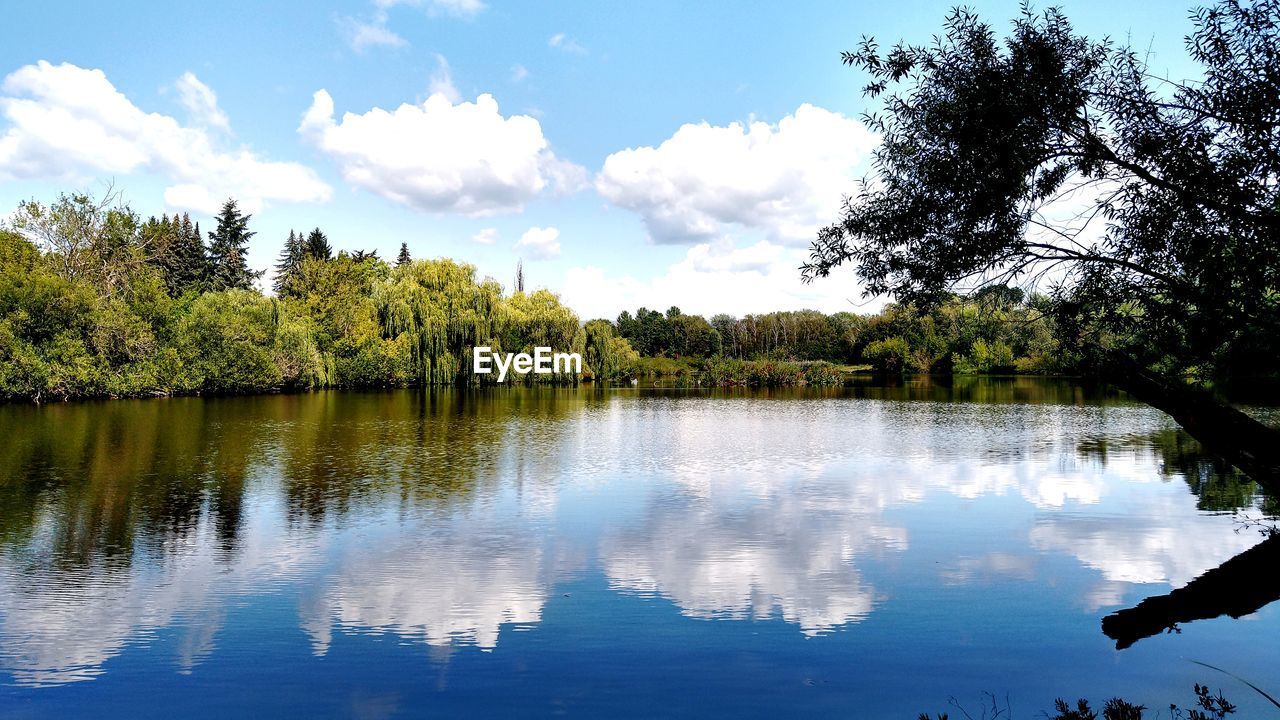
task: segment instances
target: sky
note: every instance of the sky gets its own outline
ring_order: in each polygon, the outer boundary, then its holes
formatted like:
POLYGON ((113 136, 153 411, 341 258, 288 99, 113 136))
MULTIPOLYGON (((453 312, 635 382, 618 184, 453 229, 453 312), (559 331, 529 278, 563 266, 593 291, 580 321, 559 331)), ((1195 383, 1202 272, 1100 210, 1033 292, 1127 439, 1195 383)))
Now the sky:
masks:
MULTIPOLYGON (((849 271, 805 286, 798 270, 817 228, 838 218, 842 199, 870 169, 870 155, 878 140, 859 119, 874 106, 860 96, 865 76, 841 65, 840 54, 869 34, 882 42, 926 42, 939 31, 952 2, 600 2, 510 3, 497 0, 318 0, 223 4, 187 2, 71 3, 10 3, 0 47, 0 218, 24 199, 53 200, 62 190, 117 191, 142 217, 186 211, 207 230, 222 200, 233 196, 253 217, 249 264, 263 270, 272 266, 290 229, 322 228, 336 250, 372 250, 392 259, 404 241, 415 258, 450 256, 509 286, 521 259, 528 287, 549 287, 584 319, 645 307, 732 315, 794 309, 872 311, 885 300, 865 297, 849 271)), ((1150 52, 1152 69, 1179 78, 1194 76, 1182 47, 1191 25, 1183 5, 1066 0, 1059 5, 1082 33, 1110 37, 1150 52)), ((970 4, 1000 30, 1020 11, 1017 1, 970 4)))

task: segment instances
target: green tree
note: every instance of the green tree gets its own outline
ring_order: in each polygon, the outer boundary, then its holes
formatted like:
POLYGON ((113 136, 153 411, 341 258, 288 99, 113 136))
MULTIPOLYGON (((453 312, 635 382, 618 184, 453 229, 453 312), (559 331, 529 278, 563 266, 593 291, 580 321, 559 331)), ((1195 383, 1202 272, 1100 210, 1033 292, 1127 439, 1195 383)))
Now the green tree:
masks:
POLYGON ((415 380, 422 385, 465 384, 473 381, 471 356, 472 348, 480 344, 501 349, 500 339, 504 323, 500 285, 492 280, 477 283, 474 266, 441 259, 416 261, 393 270, 388 280, 375 286, 372 294, 384 338, 407 343, 409 350, 409 362, 415 380))
POLYGON ((289 294, 291 290, 291 284, 306 254, 301 237, 291 230, 282 249, 279 259, 275 267, 275 276, 273 282, 273 290, 277 297, 283 297, 289 294))
POLYGON ((149 264, 150 251, 141 232, 142 224, 136 214, 125 205, 118 203, 118 195, 110 191, 98 200, 85 193, 61 194, 57 200, 48 205, 32 200, 22 202, 10 220, 11 227, 21 235, 35 243, 47 256, 55 272, 68 280, 89 282, 100 296, 105 297, 126 287, 131 276, 149 264))
POLYGON ((255 280, 263 273, 249 269, 246 258, 248 242, 256 233, 248 230, 248 224, 252 216, 240 213, 235 199, 227 199, 217 217, 217 228, 209 233, 210 285, 213 290, 251 289, 255 280))
POLYGON ((409 264, 412 260, 407 244, 407 242, 402 242, 399 251, 396 262, 396 267, 402 267, 409 264))
POLYGON ((845 263, 854 264, 867 292, 932 306, 957 286, 1054 277, 1051 310, 1062 341, 1089 354, 1125 388, 1170 412, 1192 432, 1263 474, 1280 476, 1280 435, 1190 389, 1184 383, 1248 371, 1276 372, 1274 339, 1280 336, 1280 188, 1273 180, 1280 171, 1280 136, 1273 131, 1280 108, 1280 76, 1273 71, 1280 52, 1280 2, 1225 2, 1195 11, 1187 51, 1204 73, 1195 82, 1154 81, 1139 52, 1078 36, 1060 11, 1023 12, 1004 39, 969 10, 955 10, 937 41, 923 46, 900 44, 885 53, 869 38, 843 60, 871 75, 866 95, 884 99, 884 112, 866 118, 883 139, 874 156, 878 177, 859 188, 839 222, 819 232, 803 274, 812 280, 845 263), (1088 203, 1075 223, 1053 223, 1055 203, 1065 196, 1088 203))
POLYGON ((410 380, 406 339, 383 338, 373 297, 374 288, 387 280, 391 269, 376 257, 359 261, 353 256, 340 254, 332 261, 304 258, 291 285, 289 308, 298 316, 308 318, 311 323, 311 335, 316 347, 333 367, 328 376, 330 384, 345 387, 382 387, 406 384, 410 380))
POLYGON ((189 369, 191 386, 206 392, 223 393, 260 392, 289 387, 310 387, 324 383, 324 367, 311 339, 306 322, 292 316, 275 300, 247 290, 230 290, 203 294, 194 302, 180 329, 177 343, 185 364, 189 369))
POLYGON ((305 240, 304 247, 306 256, 318 260, 328 260, 332 259, 332 249, 326 235, 317 227, 310 232, 305 240))
POLYGON ((188 214, 183 213, 172 252, 171 264, 165 279, 167 284, 176 295, 192 291, 199 292, 207 282, 210 272, 209 261, 198 222, 193 224, 188 214))
MULTIPOLYGON (((551 348, 556 352, 583 352, 585 333, 573 311, 561 304, 557 295, 546 289, 540 289, 531 293, 515 292, 503 302, 503 319, 500 331, 501 346, 504 351, 532 353, 538 346, 551 348)), ((543 377, 525 376, 526 381, 578 382, 578 373, 543 377)))
POLYGON ((200 291, 206 276, 208 261, 197 228, 193 226, 188 215, 179 216, 175 214, 172 220, 166 216, 157 221, 153 216, 141 227, 142 243, 146 248, 149 260, 159 270, 170 295, 177 297, 189 291, 200 291))
POLYGON ((592 372, 596 381, 615 381, 628 379, 635 376, 639 355, 626 339, 615 335, 613 326, 608 320, 596 319, 586 323, 584 327, 584 345, 583 356, 587 366, 592 372))

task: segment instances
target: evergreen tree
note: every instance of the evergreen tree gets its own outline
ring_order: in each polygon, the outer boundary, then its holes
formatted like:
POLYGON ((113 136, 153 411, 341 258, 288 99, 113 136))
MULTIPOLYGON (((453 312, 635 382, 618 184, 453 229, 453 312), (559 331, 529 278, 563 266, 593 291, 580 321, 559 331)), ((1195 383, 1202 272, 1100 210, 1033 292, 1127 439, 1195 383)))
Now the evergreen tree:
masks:
POLYGON ((305 256, 303 237, 291 230, 281 253, 279 261, 276 266, 276 272, 273 284, 273 290, 277 296, 282 297, 289 294, 289 286, 305 256))
POLYGON ((234 199, 227 199, 217 218, 217 229, 209 232, 209 252, 211 264, 210 286, 215 290, 239 289, 250 289, 261 274, 248 268, 246 258, 248 241, 255 233, 248 230, 248 223, 252 216, 240 212, 234 199))
POLYGON ((148 262, 158 268, 170 295, 176 297, 192 289, 199 290, 205 277, 207 261, 202 244, 194 233, 189 217, 184 215, 181 219, 176 213, 171 220, 166 213, 159 221, 153 217, 143 224, 141 231, 147 250, 148 262))
POLYGON ((523 293, 525 288, 523 265, 522 260, 518 260, 516 271, 514 286, 514 292, 523 293))
POLYGON ((208 279, 209 273, 209 262, 198 224, 193 225, 188 214, 184 213, 179 224, 177 216, 174 217, 175 243, 173 250, 173 280, 170 284, 170 289, 177 295, 192 290, 201 290, 208 279))
POLYGON ((410 263, 412 259, 406 242, 402 242, 401 247, 396 262, 396 267, 401 267, 410 263))
POLYGON ((307 257, 326 261, 332 259, 332 249, 325 234, 317 227, 307 237, 305 243, 305 252, 307 257))

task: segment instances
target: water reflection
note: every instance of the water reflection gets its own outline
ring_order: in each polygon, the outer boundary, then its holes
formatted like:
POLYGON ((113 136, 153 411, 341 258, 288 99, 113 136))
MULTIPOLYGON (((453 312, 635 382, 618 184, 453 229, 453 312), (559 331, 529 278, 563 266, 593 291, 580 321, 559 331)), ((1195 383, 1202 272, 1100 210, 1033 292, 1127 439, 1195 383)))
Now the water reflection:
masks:
POLYGON ((53 522, 37 522, 32 547, 0 551, 0 639, 0 663, 20 684, 45 685, 89 679, 101 673, 103 664, 131 644, 146 643, 161 629, 175 627, 183 634, 171 663, 188 672, 214 649, 224 621, 224 605, 229 597, 269 591, 273 586, 301 577, 318 556, 321 539, 283 533, 276 513, 265 507, 252 509, 233 555, 227 556, 218 524, 206 515, 194 521, 179 541, 162 546, 155 555, 94 562, 61 562, 49 549, 57 544, 58 529, 53 522))
POLYGON ((856 561, 867 555, 907 549, 907 531, 878 519, 873 505, 863 504, 854 496, 838 497, 805 484, 780 483, 763 497, 743 497, 729 488, 713 488, 704 498, 660 497, 650 503, 641 522, 605 539, 601 548, 603 568, 614 588, 626 591, 659 594, 673 601, 687 616, 702 618, 769 618, 776 612, 787 622, 795 624, 807 635, 815 635, 858 620, 873 611, 877 591, 859 574, 856 561))
MULTIPOLYGON (((1211 614, 1198 587, 1220 587, 1222 572, 1191 580, 1259 543, 1257 534, 1234 532, 1228 512, 1274 508, 1247 479, 1201 450, 1159 413, 1104 391, 1054 381, 982 378, 810 391, 743 392, 513 389, 470 392, 323 393, 299 396, 0 408, 0 491, 0 670, 21 685, 57 684, 99 676, 132 646, 167 655, 152 662, 195 675, 236 632, 294 633, 330 662, 351 662, 334 648, 336 638, 384 635, 427 648, 499 648, 504 626, 538 626, 564 583, 597 576, 618 596, 700 620, 781 621, 791 633, 812 637, 854 627, 889 606, 926 615, 953 589, 976 585, 1055 585, 1089 615, 1191 582, 1186 592, 1137 606, 1126 637, 1211 614), (255 606, 274 594, 287 595, 296 625, 238 628, 231 609, 255 606), (1076 573, 1056 576, 1045 558, 1070 558, 1076 573)), ((1233 614, 1268 600, 1253 595, 1221 612, 1233 614)))
POLYGON ((463 644, 490 650, 496 646, 502 624, 536 624, 555 583, 583 565, 580 551, 517 519, 482 508, 428 522, 400 523, 390 538, 371 538, 340 553, 338 572, 324 575, 316 585, 317 596, 304 603, 301 622, 311 639, 314 654, 323 655, 328 652, 333 627, 359 634, 391 633, 401 638, 440 647, 463 644))
POLYGON ((1235 619, 1249 615, 1280 598, 1280 576, 1275 571, 1280 564, 1280 534, 1272 534, 1269 538, 1170 593, 1145 599, 1132 608, 1121 610, 1102 619, 1103 632, 1116 641, 1117 650, 1127 648, 1139 640, 1159 633, 1178 630, 1179 624, 1227 615, 1235 619))

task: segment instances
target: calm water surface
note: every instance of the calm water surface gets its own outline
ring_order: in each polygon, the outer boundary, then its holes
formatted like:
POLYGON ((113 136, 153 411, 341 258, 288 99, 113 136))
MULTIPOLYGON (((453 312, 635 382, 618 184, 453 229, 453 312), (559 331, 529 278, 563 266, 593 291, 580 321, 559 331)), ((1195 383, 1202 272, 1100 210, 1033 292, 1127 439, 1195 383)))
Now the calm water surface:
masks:
POLYGON ((1260 699, 1235 681, 1192 663, 1206 661, 1280 692, 1280 602, 1243 617, 1196 620, 1118 648, 1099 626, 1103 616, 1182 586, 1263 540, 1239 521, 1275 508, 1229 468, 1205 456, 1164 414, 1106 391, 1023 377, 784 392, 520 389, 426 394, 417 391, 0 407, 0 717, 221 717, 244 714, 371 717, 674 716, 914 718, 921 711, 947 710, 950 696, 976 709, 985 690, 1008 697, 1019 716, 1035 717, 1059 695, 1128 696, 1155 708, 1191 700, 1191 684, 1206 680, 1250 711, 1260 699))

